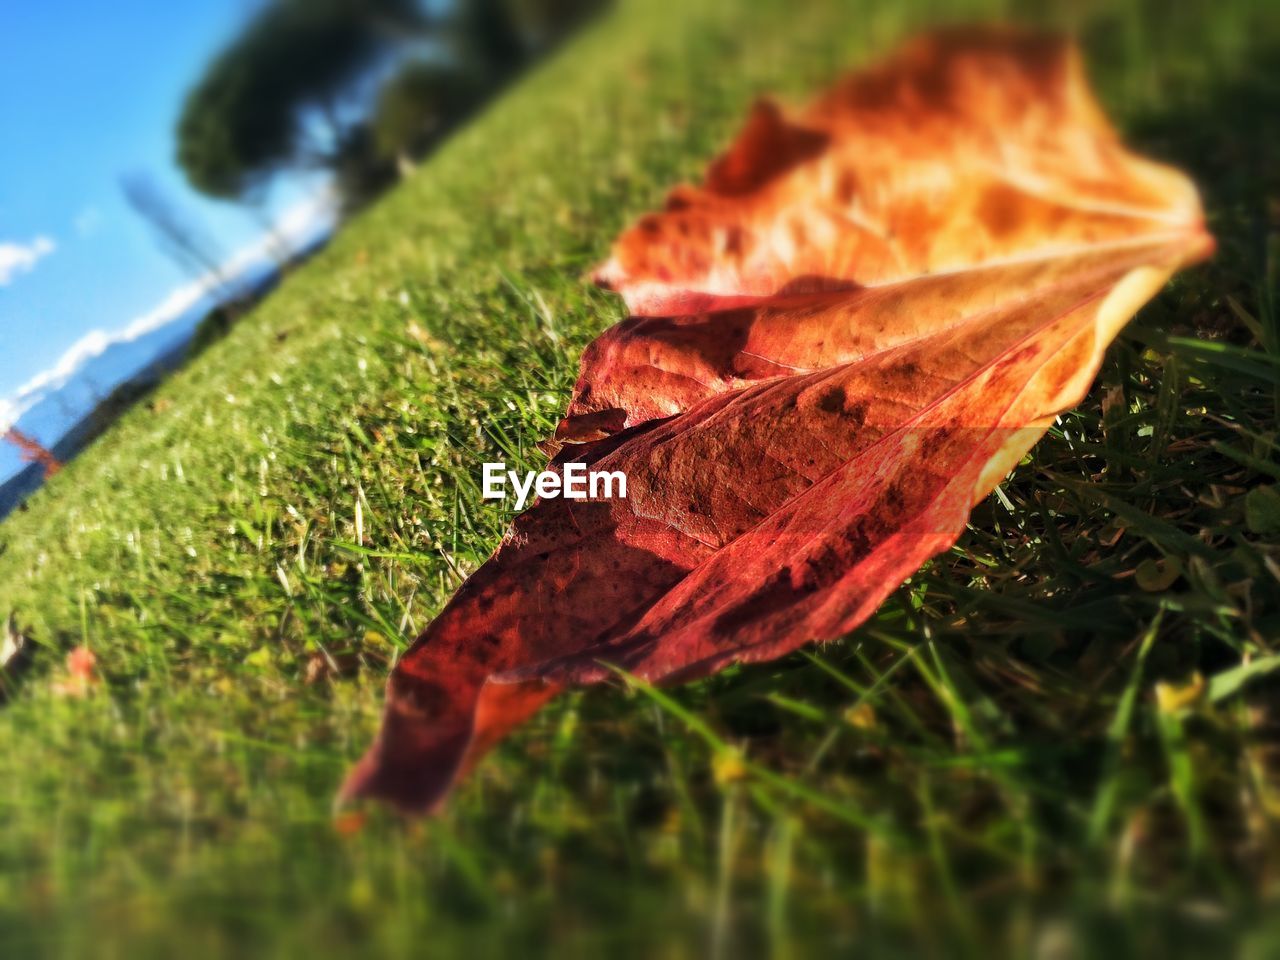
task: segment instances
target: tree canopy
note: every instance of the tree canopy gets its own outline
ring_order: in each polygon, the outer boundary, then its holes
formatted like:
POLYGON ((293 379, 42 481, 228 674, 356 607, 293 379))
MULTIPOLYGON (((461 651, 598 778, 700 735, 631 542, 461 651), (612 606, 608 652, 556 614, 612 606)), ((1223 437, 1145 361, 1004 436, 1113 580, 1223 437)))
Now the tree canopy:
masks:
POLYGON ((482 98, 483 85, 476 77, 453 65, 426 61, 407 63, 380 91, 372 122, 376 147, 381 156, 392 159, 406 153, 412 156, 420 155, 436 140, 469 114, 482 98))
MULTIPOLYGON (((392 39, 421 24, 421 16, 412 0, 276 0, 251 23, 242 35, 212 63, 185 101, 177 129, 177 159, 192 186, 209 195, 231 198, 242 196, 264 175, 286 163, 296 162, 304 152, 302 115, 308 107, 331 118, 337 95, 392 39)), ((314 151, 316 163, 329 164, 339 151, 339 143, 314 151)))
POLYGON ((441 12, 428 14, 425 0, 273 0, 229 47, 213 60, 186 99, 177 124, 177 159, 190 184, 204 194, 229 199, 248 198, 270 175, 285 167, 308 166, 332 171, 348 208, 358 206, 395 180, 396 170, 430 149, 542 49, 551 45, 601 4, 601 0, 457 0, 441 12), (386 75, 388 66, 396 68, 373 98, 373 81, 386 75))

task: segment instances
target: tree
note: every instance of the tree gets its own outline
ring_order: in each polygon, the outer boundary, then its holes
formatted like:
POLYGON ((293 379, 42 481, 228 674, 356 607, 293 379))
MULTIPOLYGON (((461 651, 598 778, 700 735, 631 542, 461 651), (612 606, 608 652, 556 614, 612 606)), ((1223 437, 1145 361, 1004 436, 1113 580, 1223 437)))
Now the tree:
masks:
POLYGON ((349 132, 340 121, 340 99, 356 77, 396 40, 422 28, 425 23, 413 0, 275 0, 248 27, 243 34, 214 60, 186 99, 177 126, 177 159, 193 188, 216 197, 241 199, 279 167, 297 163, 333 168, 342 153, 349 132))
POLYGON ((396 162, 401 170, 412 166, 412 161, 429 151, 440 139, 472 113, 482 100, 486 91, 482 80, 451 63, 430 61, 412 61, 381 88, 372 122, 374 144, 379 156, 396 162))
POLYGON ((553 46, 589 17, 600 11, 608 0, 458 0, 454 15, 453 34, 465 61, 479 65, 497 84, 508 79, 536 57, 553 46))
POLYGON ((414 160, 429 151, 508 80, 604 4, 601 0, 457 0, 450 18, 439 25, 438 35, 447 53, 434 58, 411 60, 381 88, 371 122, 378 156, 394 159, 401 171, 412 166, 414 160))
POLYGON ((187 97, 177 125, 177 159, 191 185, 208 196, 250 201, 271 174, 289 166, 327 170, 333 173, 347 210, 358 207, 390 184, 403 171, 541 52, 602 4, 602 0, 454 0, 446 5, 426 0, 274 0, 213 63, 187 97), (387 75, 410 51, 412 40, 432 51, 402 65, 374 100, 375 81, 387 75))

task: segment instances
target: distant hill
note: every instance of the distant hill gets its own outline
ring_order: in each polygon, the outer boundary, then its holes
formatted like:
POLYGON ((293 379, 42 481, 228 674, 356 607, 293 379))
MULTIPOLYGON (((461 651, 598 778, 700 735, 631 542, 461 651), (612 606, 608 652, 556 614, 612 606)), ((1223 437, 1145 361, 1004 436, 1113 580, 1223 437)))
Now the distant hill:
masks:
MULTIPOLYGON (((193 355, 227 332, 236 319, 276 287, 284 274, 319 250, 327 240, 327 234, 305 246, 282 267, 268 266, 240 278, 240 294, 212 306, 204 300, 160 327, 132 339, 112 341, 102 351, 86 360, 61 382, 51 383, 13 424, 21 432, 38 438, 59 438, 48 448, 60 461, 67 462, 103 433, 114 421, 193 355)), ((14 510, 43 483, 44 471, 40 464, 29 464, 0 484, 0 519, 14 510)))
MULTIPOLYGON (((131 341, 111 344, 102 353, 88 361, 61 386, 50 391, 20 417, 15 426, 29 435, 60 437, 50 448, 55 457, 64 462, 71 459, 105 430, 115 419, 158 384, 167 374, 181 365, 199 318, 181 317, 171 324, 131 341), (88 411, 75 420, 75 411, 88 411)), ((6 515, 43 484, 44 468, 34 462, 0 485, 0 518, 6 515)))

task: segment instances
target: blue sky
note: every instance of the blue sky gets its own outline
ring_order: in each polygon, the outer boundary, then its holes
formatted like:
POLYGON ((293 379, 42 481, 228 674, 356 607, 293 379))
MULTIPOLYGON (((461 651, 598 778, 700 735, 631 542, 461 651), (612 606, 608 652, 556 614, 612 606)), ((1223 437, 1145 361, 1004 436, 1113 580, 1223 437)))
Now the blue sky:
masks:
MULTIPOLYGON (((164 255, 146 224, 130 209, 119 186, 122 175, 141 172, 150 177, 168 199, 229 257, 263 233, 259 218, 238 205, 204 198, 189 189, 174 162, 173 126, 185 94, 212 55, 226 45, 261 4, 260 0, 41 0, 7 4, 0 16, 0 128, 4 131, 0 162, 0 398, 10 397, 24 384, 55 365, 87 332, 122 330, 194 277, 164 255)), ((267 216, 275 217, 316 187, 315 183, 278 183, 269 198, 267 216)))

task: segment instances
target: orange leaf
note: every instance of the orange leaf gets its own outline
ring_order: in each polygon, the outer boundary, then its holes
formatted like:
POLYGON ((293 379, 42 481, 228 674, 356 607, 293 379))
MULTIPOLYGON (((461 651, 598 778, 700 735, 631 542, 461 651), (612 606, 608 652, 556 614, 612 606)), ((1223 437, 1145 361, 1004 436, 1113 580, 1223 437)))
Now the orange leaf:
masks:
POLYGON ((774 105, 757 105, 741 138, 711 167, 703 187, 678 189, 665 209, 623 234, 600 275, 638 314, 599 337, 586 351, 555 463, 578 462, 628 475, 626 500, 542 500, 518 518, 494 557, 470 578, 392 671, 382 733, 343 788, 345 796, 378 795, 412 811, 430 809, 483 752, 565 686, 606 680, 612 663, 655 683, 702 677, 733 662, 766 660, 852 630, 927 559, 955 542, 973 505, 990 491, 1062 411, 1084 397, 1110 340, 1176 269, 1211 250, 1195 189, 1182 174, 1133 155, 1121 145, 1086 89, 1076 52, 1058 41, 992 30, 941 34, 918 41, 884 65, 851 77, 792 119, 774 105))
POLYGON ((87 647, 77 646, 68 653, 65 664, 65 675, 60 679, 55 681, 52 688, 54 693, 65 696, 78 697, 85 696, 99 681, 96 668, 97 658, 87 647))
POLYGON ((340 836, 349 837, 359 834, 363 829, 366 823, 366 817, 362 811, 348 810, 339 813, 334 817, 333 824, 335 832, 340 836))

